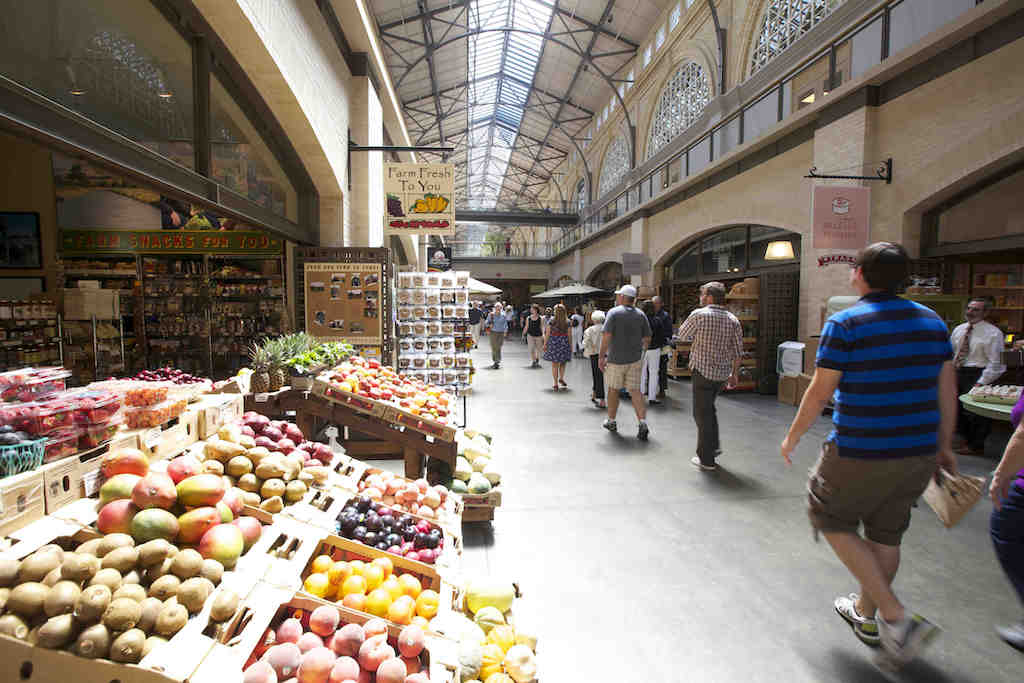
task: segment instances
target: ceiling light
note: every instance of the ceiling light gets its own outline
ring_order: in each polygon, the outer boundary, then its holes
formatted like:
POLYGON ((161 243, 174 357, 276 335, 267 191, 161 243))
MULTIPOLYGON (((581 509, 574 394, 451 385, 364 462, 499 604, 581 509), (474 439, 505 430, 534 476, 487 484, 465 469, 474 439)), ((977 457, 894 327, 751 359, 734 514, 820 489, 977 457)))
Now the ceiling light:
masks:
POLYGON ((158 97, 162 98, 163 99, 168 99, 172 97, 173 97, 173 92, 172 92, 168 90, 167 90, 162 91, 157 93, 158 97))
POLYGON ((773 241, 768 243, 764 258, 769 261, 774 260, 790 260, 795 258, 793 246, 791 242, 787 240, 781 241, 773 241))
POLYGON ((76 97, 84 95, 87 91, 77 86, 73 86, 69 91, 69 94, 76 97))
POLYGON ((801 101, 802 103, 809 104, 814 103, 815 99, 815 93, 813 92, 804 97, 801 101))

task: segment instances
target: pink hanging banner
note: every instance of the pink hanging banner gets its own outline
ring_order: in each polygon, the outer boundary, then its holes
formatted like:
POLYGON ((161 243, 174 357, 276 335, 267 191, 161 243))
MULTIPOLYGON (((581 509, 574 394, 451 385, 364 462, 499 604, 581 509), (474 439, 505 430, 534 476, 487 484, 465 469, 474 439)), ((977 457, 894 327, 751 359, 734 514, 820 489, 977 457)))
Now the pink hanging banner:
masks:
POLYGON ((870 188, 856 186, 818 185, 814 187, 812 211, 813 222, 812 241, 813 249, 859 250, 868 244, 870 225, 870 188))

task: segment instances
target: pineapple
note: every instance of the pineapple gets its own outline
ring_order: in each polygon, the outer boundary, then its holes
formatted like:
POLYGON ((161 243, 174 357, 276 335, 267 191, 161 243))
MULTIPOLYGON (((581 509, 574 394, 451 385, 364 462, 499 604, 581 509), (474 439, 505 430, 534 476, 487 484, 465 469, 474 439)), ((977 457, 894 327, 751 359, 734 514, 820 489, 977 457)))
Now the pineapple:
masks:
POLYGON ((258 344, 253 344, 250 350, 250 359, 252 364, 251 389, 252 393, 264 393, 270 390, 269 363, 269 359, 265 347, 262 347, 258 344))
POLYGON ((287 374, 285 368, 285 362, 289 356, 288 344, 279 339, 266 341, 264 348, 267 355, 267 359, 269 374, 269 383, 270 391, 277 391, 283 387, 287 382, 287 374))

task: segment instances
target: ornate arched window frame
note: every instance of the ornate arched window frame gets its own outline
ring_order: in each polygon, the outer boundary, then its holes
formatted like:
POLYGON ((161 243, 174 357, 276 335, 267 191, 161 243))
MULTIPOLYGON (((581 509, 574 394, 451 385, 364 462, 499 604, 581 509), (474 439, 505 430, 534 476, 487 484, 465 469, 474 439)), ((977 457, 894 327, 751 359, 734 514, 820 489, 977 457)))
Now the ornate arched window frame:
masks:
POLYGON ((586 189, 586 182, 585 178, 580 178, 576 185, 574 197, 575 206, 578 214, 582 214, 588 202, 588 199, 586 189))
POLYGON ((646 159, 653 157, 673 139, 688 128, 700 117, 712 96, 712 86, 707 72, 701 64, 693 60, 688 60, 679 65, 663 86, 657 98, 648 128, 646 155, 646 159))
POLYGON ((627 135, 624 131, 620 131, 610 143, 606 149, 602 163, 597 195, 599 197, 603 197, 620 183, 627 175, 631 167, 630 147, 627 135))
POLYGON ((752 38, 748 59, 749 75, 752 75, 769 63, 843 4, 846 0, 770 0, 766 4, 756 25, 758 27, 752 38))

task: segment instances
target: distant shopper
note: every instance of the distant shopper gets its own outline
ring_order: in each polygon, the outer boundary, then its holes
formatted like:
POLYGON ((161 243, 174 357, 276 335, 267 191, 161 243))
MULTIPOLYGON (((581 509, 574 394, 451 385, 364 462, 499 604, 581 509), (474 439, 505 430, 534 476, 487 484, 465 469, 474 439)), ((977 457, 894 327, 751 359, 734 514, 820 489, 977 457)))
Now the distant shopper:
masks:
POLYGON ((487 316, 485 326, 489 333, 493 364, 490 369, 499 369, 502 356, 502 347, 508 332, 508 323, 500 303, 495 305, 491 313, 487 316))
POLYGON ((642 390, 646 392, 649 405, 658 405, 662 402, 657 398, 659 391, 660 368, 662 355, 661 348, 671 334, 671 330, 665 329, 663 320, 657 314, 653 300, 647 300, 642 304, 642 309, 648 320, 652 333, 651 341, 648 348, 645 352, 641 381, 642 390))
POLYGON ((678 337, 692 341, 689 364, 691 371, 693 414, 698 432, 697 456, 690 459, 693 465, 704 472, 717 470, 716 459, 721 454, 719 428, 715 403, 717 396, 725 386, 736 386, 742 351, 742 328, 737 318, 724 307, 726 290, 724 284, 711 281, 700 288, 700 308, 694 310, 679 328, 678 337))
POLYGON ((638 421, 638 439, 646 441, 649 435, 649 428, 646 421, 646 403, 640 387, 643 357, 651 337, 651 330, 646 316, 634 306, 637 293, 635 286, 625 284, 615 292, 617 305, 607 315, 604 323, 600 351, 599 367, 603 373, 608 391, 607 398, 608 416, 602 426, 613 433, 617 431, 616 417, 620 399, 618 390, 627 389, 638 421))
MULTIPOLYGON (((967 393, 975 386, 993 384, 1007 370, 1002 361, 1003 334, 999 328, 985 320, 990 310, 989 300, 982 298, 974 298, 968 302, 965 315, 967 321, 954 329, 951 335, 951 341, 955 354, 954 358, 957 380, 957 392, 961 395, 967 393)), ((983 455, 985 441, 991 430, 991 421, 987 418, 969 413, 958 401, 957 434, 959 438, 955 446, 958 453, 970 455, 983 455)))
POLYGON ((666 336, 665 340, 661 345, 661 353, 659 365, 659 390, 656 399, 663 400, 667 394, 668 382, 668 366, 670 358, 670 348, 669 346, 674 329, 671 316, 664 307, 663 301, 660 296, 654 296, 653 301, 656 316, 660 322, 662 330, 666 332, 666 336))
POLYGON ((585 319, 582 313, 582 309, 577 306, 574 311, 570 319, 572 330, 572 351, 574 356, 582 357, 582 340, 583 336, 585 319))
POLYGON ((511 250, 511 240, 507 238, 506 239, 504 245, 505 253, 506 257, 510 256, 511 250))
MULTIPOLYGON (((1024 395, 1012 410, 1012 423, 1014 432, 994 473, 990 487, 990 494, 994 507, 990 521, 990 534, 996 554, 1007 577, 1015 588, 1022 607, 1024 607, 1024 428, 1021 424, 1021 418, 1024 413, 1024 395)), ((1024 651, 1024 618, 1015 624, 995 629, 1002 639, 1017 650, 1024 651)))
POLYGON ((512 305, 509 304, 505 306, 504 312, 508 326, 508 332, 510 333, 514 330, 516 321, 516 316, 512 305))
POLYGON ((592 372, 593 387, 591 400, 600 408, 605 408, 604 376, 600 369, 599 364, 601 339, 605 315, 603 311, 595 310, 589 316, 591 323, 584 332, 583 341, 583 353, 589 359, 592 372))
POLYGON ((544 359, 552 363, 553 390, 558 391, 560 387, 567 387, 564 377, 566 364, 571 360, 570 324, 565 308, 561 303, 554 307, 554 316, 545 330, 544 345, 544 359))
POLYGON ((545 327, 543 318, 540 314, 540 307, 535 304, 531 306, 530 313, 525 319, 523 327, 523 337, 527 344, 530 357, 532 362, 530 367, 535 368, 540 367, 539 361, 543 350, 544 340, 544 331, 545 327))
MULTIPOLYGON (((520 311, 518 320, 519 324, 519 328, 525 332, 527 318, 532 314, 532 305, 530 306, 524 306, 522 310, 520 311)), ((523 341, 526 341, 524 335, 523 341)))
POLYGON ((469 310, 469 326, 473 347, 476 348, 479 340, 481 324, 484 316, 483 312, 478 304, 473 304, 469 310))
POLYGON ((940 628, 903 605, 890 586, 900 565, 900 542, 911 518, 911 508, 936 472, 937 465, 955 475, 958 464, 950 446, 956 417, 956 376, 946 323, 929 308, 895 295, 909 273, 909 256, 901 245, 880 241, 859 252, 849 280, 862 299, 855 305, 833 315, 826 322, 820 338, 815 374, 780 450, 787 464, 802 435, 815 423, 829 399, 834 396, 833 428, 808 482, 808 512, 815 534, 823 533, 837 555, 861 586, 861 593, 837 598, 833 606, 862 642, 883 647, 875 664, 892 673, 916 657, 938 633, 940 628), (865 539, 858 532, 863 524, 865 539))

